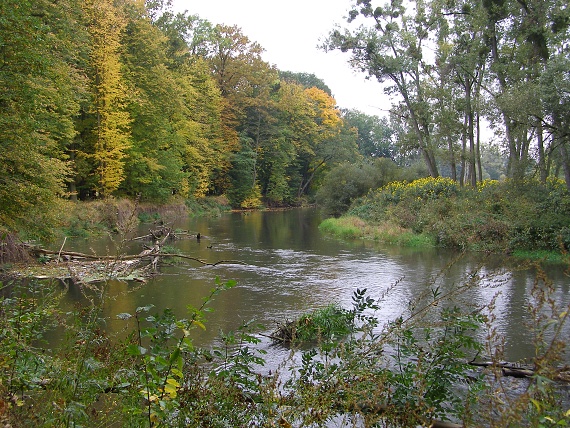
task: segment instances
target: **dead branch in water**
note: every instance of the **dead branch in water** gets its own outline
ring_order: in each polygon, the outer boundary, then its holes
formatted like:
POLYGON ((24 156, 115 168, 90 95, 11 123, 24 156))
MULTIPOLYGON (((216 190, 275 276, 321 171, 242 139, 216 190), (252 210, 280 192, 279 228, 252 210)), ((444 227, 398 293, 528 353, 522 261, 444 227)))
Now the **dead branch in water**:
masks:
MULTIPOLYGON (((528 378, 533 376, 536 374, 535 370, 529 367, 522 367, 516 364, 504 362, 503 363, 485 362, 480 362, 470 361, 469 365, 486 368, 492 367, 496 367, 500 369, 503 376, 508 376, 518 378, 528 378)), ((559 368, 557 375, 553 380, 560 382, 570 382, 570 367, 565 367, 559 368)))
POLYGON ((63 279, 70 278, 76 282, 94 282, 109 279, 138 280, 143 281, 157 272, 159 263, 163 258, 176 258, 195 261, 204 266, 215 266, 225 263, 240 263, 239 261, 229 260, 221 260, 211 263, 189 255, 166 253, 162 249, 168 240, 175 239, 172 229, 166 226, 151 230, 147 236, 152 240, 152 244, 144 246, 143 250, 139 254, 129 255, 100 255, 71 251, 64 251, 65 239, 58 252, 30 245, 23 246, 28 254, 38 257, 55 256, 53 263, 46 263, 42 265, 21 269, 15 275, 42 278, 56 278, 63 279))

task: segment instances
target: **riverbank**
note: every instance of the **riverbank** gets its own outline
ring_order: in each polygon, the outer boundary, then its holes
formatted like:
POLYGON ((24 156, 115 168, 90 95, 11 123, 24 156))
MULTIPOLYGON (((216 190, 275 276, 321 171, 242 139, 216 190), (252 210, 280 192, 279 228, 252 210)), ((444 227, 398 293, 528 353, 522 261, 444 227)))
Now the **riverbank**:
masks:
POLYGON ((348 212, 343 217, 326 219, 320 226, 321 231, 346 239, 367 239, 414 248, 438 247, 482 252, 507 254, 526 259, 543 260, 550 262, 563 262, 570 243, 570 196, 561 180, 549 180, 545 183, 531 180, 515 184, 509 182, 485 181, 475 189, 460 187, 458 183, 446 178, 427 178, 408 183, 396 182, 383 187, 354 202, 348 212))
POLYGON ((67 201, 61 216, 59 227, 56 232, 58 236, 79 237, 96 236, 109 231, 121 233, 125 229, 140 223, 170 224, 178 219, 194 216, 218 216, 232 208, 224 197, 213 197, 188 200, 182 200, 168 204, 158 204, 140 203, 127 199, 120 199, 110 198, 103 200, 80 202, 67 201))
MULTIPOLYGON (((437 238, 428 234, 416 234, 411 230, 402 227, 390 222, 386 222, 379 224, 369 224, 360 218, 353 216, 346 216, 339 218, 330 218, 326 219, 319 225, 319 229, 324 233, 338 238, 347 240, 360 239, 370 240, 387 244, 410 248, 414 248, 418 250, 437 247, 437 238)), ((568 263, 568 254, 560 251, 536 250, 515 250, 507 254, 518 259, 524 260, 558 264, 568 263)))
MULTIPOLYGON (((46 425, 120 426, 203 425, 205 418, 213 425, 239 426, 245 423, 281 426, 323 425, 334 418, 349 426, 357 417, 381 424, 390 416, 394 426, 426 426, 449 417, 468 426, 486 426, 478 420, 469 423, 471 416, 503 418, 494 426, 508 426, 509 417, 562 419, 567 405, 526 386, 557 377, 561 363, 550 354, 537 360, 542 371, 534 378, 521 379, 503 376, 503 361, 532 363, 537 349, 559 350, 559 342, 535 344, 535 337, 550 340, 552 330, 564 343, 569 336, 559 312, 546 312, 537 306, 541 298, 534 293, 535 273, 521 269, 511 278, 495 260, 481 266, 480 258, 469 253, 460 258, 454 252, 406 251, 386 253, 323 236, 316 228, 322 218, 317 210, 267 211, 187 218, 181 229, 202 232, 202 239, 173 240, 171 247, 213 264, 223 259, 241 262, 202 268, 194 262, 184 266, 159 266, 161 274, 145 282, 111 280, 87 285, 31 280, 6 283, 0 316, 6 346, 1 350, 0 398, 8 408, 2 414, 12 426, 30 426, 39 419, 46 425), (361 329, 348 338, 336 332, 330 338, 339 341, 339 347, 324 338, 322 325, 315 327, 317 342, 294 353, 260 334, 271 334, 275 321, 300 320, 305 325, 320 318, 328 328, 331 316, 320 317, 316 311, 330 304, 338 304, 343 313, 355 314, 361 329), (543 325, 528 327, 527 302, 538 315, 548 314, 543 325), (491 342, 483 353, 468 347, 470 338, 485 340, 489 331, 491 342), (487 314, 481 335, 471 332, 472 320, 487 314), (481 398, 471 413, 460 410, 468 397, 481 398), (481 364, 497 361, 487 369, 463 365, 479 355, 481 364), (541 406, 539 413, 527 406, 530 397, 541 406), (474 392, 458 395, 457 382, 474 392), (443 312, 457 306, 461 312, 443 312), (43 340, 58 344, 48 348, 43 340), (55 343, 53 329, 60 331, 55 343), (508 401, 500 392, 509 391, 508 401), (389 352, 398 346, 399 355, 389 352)), ((568 280, 559 269, 552 269, 552 294, 563 311, 568 303, 568 280)), ((107 247, 108 236, 66 243, 66 248, 88 253, 107 247)), ((135 236, 140 236, 149 227, 140 224, 135 236)))

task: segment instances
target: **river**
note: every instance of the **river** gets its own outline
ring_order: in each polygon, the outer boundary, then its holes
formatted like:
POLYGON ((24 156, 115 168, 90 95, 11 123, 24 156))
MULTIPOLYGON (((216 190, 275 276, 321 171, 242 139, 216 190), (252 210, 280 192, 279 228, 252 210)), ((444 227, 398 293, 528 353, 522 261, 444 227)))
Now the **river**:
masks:
MULTIPOLYGON (((531 290, 536 277, 532 269, 516 269, 506 265, 502 257, 476 254, 461 255, 456 252, 438 249, 418 250, 390 247, 367 241, 344 242, 324 235, 317 230, 322 217, 316 208, 281 211, 228 213, 216 218, 194 218, 181 220, 176 224, 177 228, 201 234, 201 239, 181 239, 170 244, 186 254, 211 263, 225 261, 215 266, 203 266, 193 260, 183 265, 161 267, 161 274, 143 284, 112 281, 108 288, 108 299, 104 308, 107 330, 119 334, 132 326, 116 317, 121 313, 134 313, 137 307, 154 304, 153 313, 170 307, 178 317, 186 317, 188 304, 198 308, 214 284, 217 276, 223 281, 236 280, 237 286, 220 294, 211 305, 214 311, 207 314, 206 330, 195 330, 194 342, 201 346, 209 346, 215 341, 220 330, 227 332, 236 328, 245 321, 255 320, 263 326, 259 331, 269 333, 275 326, 275 321, 291 320, 302 313, 335 302, 350 307, 352 293, 358 288, 366 288, 373 299, 383 297, 377 314, 381 324, 391 321, 407 310, 409 302, 437 286, 442 294, 465 283, 475 274, 484 276, 477 287, 473 287, 452 303, 468 310, 484 306, 495 298, 495 327, 505 341, 505 360, 514 361, 533 357, 530 317, 525 309, 532 301, 531 290)), ((550 266, 546 271, 553 282, 554 298, 562 306, 570 302, 569 281, 562 267, 550 266)), ((73 240, 67 243, 66 249, 102 253, 114 251, 110 241, 102 239, 97 241, 73 240)), ((269 351, 266 357, 269 362, 278 363, 287 353, 264 338, 260 345, 269 351)), ((66 295, 64 304, 71 305, 82 299, 79 289, 74 285, 66 295)), ((144 234, 150 226, 143 224, 135 234, 144 234)), ((141 250, 139 242, 130 244, 134 253, 141 250)))

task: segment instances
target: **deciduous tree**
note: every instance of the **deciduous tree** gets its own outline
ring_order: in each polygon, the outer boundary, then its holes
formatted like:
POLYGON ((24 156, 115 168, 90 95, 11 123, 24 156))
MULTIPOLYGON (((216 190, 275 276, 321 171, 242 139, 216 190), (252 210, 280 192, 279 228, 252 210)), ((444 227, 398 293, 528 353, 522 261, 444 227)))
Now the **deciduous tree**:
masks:
POLYGON ((424 59, 424 46, 428 40, 433 23, 429 18, 426 8, 426 2, 422 0, 415 1, 412 7, 402 0, 394 0, 381 6, 374 7, 371 0, 360 0, 349 13, 349 23, 359 18, 366 23, 370 22, 369 26, 362 25, 356 30, 345 29, 332 31, 324 46, 327 51, 337 49, 351 54, 350 63, 354 68, 381 82, 389 81, 393 84, 388 89, 389 93, 398 95, 406 109, 405 122, 416 141, 416 147, 421 153, 431 176, 436 178, 439 174, 436 158, 437 144, 432 135, 431 126, 433 122, 432 112, 425 94, 423 83, 425 77, 426 63, 424 59))
POLYGON ((83 41, 83 30, 76 24, 79 13, 73 2, 61 1, 56 3, 45 0, 5 0, 0 3, 0 234, 26 232, 31 236, 47 237, 58 216, 58 201, 65 191, 65 183, 70 173, 64 151, 74 138, 75 132, 73 119, 79 108, 78 102, 82 92, 82 77, 77 68, 77 50, 72 43, 73 38, 79 42, 83 41))
POLYGON ((126 25, 126 20, 120 8, 115 6, 111 0, 87 0, 82 3, 87 29, 90 37, 89 58, 87 69, 91 98, 84 109, 81 128, 81 141, 77 150, 80 176, 85 191, 95 190, 102 196, 109 196, 118 189, 125 177, 124 164, 126 153, 131 144, 130 133, 131 118, 126 110, 126 88, 122 74, 120 57, 121 37, 126 25))

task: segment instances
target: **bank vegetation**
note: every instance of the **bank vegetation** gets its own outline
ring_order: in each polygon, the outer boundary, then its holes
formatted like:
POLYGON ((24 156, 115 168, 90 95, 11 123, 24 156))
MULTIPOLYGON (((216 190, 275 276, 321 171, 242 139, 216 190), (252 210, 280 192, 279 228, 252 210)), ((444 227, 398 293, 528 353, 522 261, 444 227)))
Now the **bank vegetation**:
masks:
POLYGON ((463 187, 449 178, 425 178, 407 182, 393 182, 353 199, 342 217, 326 219, 320 227, 323 231, 347 238, 367 238, 393 244, 416 247, 436 246, 445 248, 507 254, 515 254, 539 258, 543 256, 554 257, 559 262, 570 247, 570 196, 562 180, 549 179, 544 183, 530 179, 520 182, 488 180, 479 183, 475 188, 463 187))

